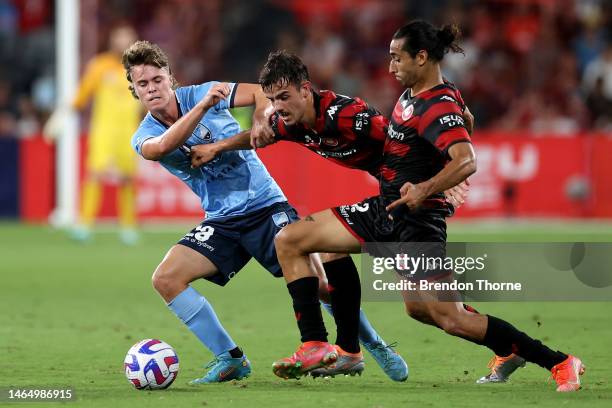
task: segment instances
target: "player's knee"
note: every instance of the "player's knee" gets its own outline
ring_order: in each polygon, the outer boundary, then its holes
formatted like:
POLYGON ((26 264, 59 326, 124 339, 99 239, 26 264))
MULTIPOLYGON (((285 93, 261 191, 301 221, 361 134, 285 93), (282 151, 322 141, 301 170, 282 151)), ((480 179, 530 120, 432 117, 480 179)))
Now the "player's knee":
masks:
POLYGON ((173 295, 180 283, 177 278, 174 268, 170 267, 166 264, 162 262, 156 269, 152 276, 152 284, 155 290, 165 299, 169 298, 173 295))
POLYGON ((277 257, 298 256, 304 254, 301 250, 301 240, 299 236, 296 232, 292 225, 288 225, 281 230, 275 237, 275 246, 277 253, 277 257))
POLYGON ((168 285, 168 280, 161 271, 159 266, 154 272, 151 277, 152 285, 156 291, 160 293, 164 292, 168 285))

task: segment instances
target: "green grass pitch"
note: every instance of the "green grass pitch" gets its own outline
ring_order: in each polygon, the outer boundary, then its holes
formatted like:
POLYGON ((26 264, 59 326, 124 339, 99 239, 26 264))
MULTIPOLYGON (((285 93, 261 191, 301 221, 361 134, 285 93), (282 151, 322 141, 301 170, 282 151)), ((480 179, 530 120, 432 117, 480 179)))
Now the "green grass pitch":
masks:
MULTIPOLYGON (((366 370, 363 377, 290 381, 279 380, 271 372, 272 360, 291 354, 300 343, 288 295, 282 280, 271 278, 258 264, 252 263, 223 290, 203 281, 194 285, 211 301, 225 326, 253 363, 254 372, 246 381, 195 387, 187 386, 187 381, 202 374, 201 366, 211 359, 210 355, 164 305, 150 285, 150 275, 166 251, 189 227, 146 232, 139 246, 131 248, 122 247, 110 231, 99 233, 91 244, 81 245, 69 241, 63 232, 45 227, 0 223, 0 387, 31 387, 72 386, 78 400, 61 404, 67 407, 277 407, 395 407, 402 406, 435 407, 523 406, 554 407, 577 406, 612 406, 610 346, 612 342, 612 303, 483 303, 474 305, 482 311, 505 317, 523 330, 553 346, 580 355, 587 367, 582 391, 570 395, 554 393, 554 382, 547 382, 548 372, 532 364, 518 371, 508 384, 479 386, 473 382, 487 371, 486 365, 491 355, 487 350, 413 321, 406 316, 400 303, 364 303, 364 308, 376 328, 388 342, 398 341, 397 349, 410 364, 410 377, 406 383, 394 383, 387 379, 372 359, 366 354, 366 370), (123 375, 123 359, 129 347, 137 341, 149 337, 160 338, 174 346, 180 358, 180 374, 170 389, 156 392, 134 390, 123 375)), ((536 224, 532 223, 472 224, 454 223, 449 228, 451 240, 494 241, 612 241, 611 224, 536 224)), ((37 404, 17 403, 13 406, 56 406, 56 403, 37 404)), ((329 332, 333 332, 334 325, 327 319, 329 332)))

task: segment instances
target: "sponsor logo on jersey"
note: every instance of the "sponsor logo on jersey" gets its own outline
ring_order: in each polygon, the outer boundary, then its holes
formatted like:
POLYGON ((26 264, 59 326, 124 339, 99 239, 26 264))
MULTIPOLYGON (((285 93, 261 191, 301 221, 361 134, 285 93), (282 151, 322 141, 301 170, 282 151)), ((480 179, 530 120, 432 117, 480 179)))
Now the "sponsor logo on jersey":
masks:
POLYGON ((451 102, 455 102, 456 104, 456 100, 451 97, 447 95, 444 95, 440 97, 440 100, 446 100, 451 102))
POLYGON ((350 218, 350 216, 349 212, 350 206, 346 205, 344 205, 339 207, 339 211, 341 216, 345 219, 345 221, 348 225, 352 225, 354 224, 350 218))
POLYGON ((327 113, 329 115, 330 119, 333 119, 333 115, 338 111, 339 107, 339 105, 333 105, 328 108, 327 113))
POLYGON ((199 246, 199 247, 206 248, 208 251, 213 252, 215 251, 215 248, 207 242, 206 243, 207 239, 202 241, 201 237, 195 236, 199 233, 193 232, 186 234, 183 239, 193 244, 195 244, 199 246))
POLYGON ((359 131, 363 130, 364 126, 368 126, 370 118, 370 114, 367 112, 362 112, 355 115, 355 117, 354 130, 359 131))
POLYGON ((277 227, 281 228, 289 224, 289 218, 286 212, 281 212, 272 215, 272 219, 274 223, 277 227))
POLYGON ((351 149, 347 150, 338 152, 333 152, 317 150, 316 151, 318 154, 325 158, 330 157, 340 159, 350 156, 356 153, 358 149, 351 149))
POLYGON ((414 107, 413 104, 411 104, 408 106, 402 111, 401 118, 405 121, 409 120, 412 116, 414 111, 414 107))
POLYGON ((439 121, 442 125, 446 125, 449 127, 454 127, 460 125, 460 126, 464 126, 464 120, 461 116, 454 114, 450 114, 452 115, 447 115, 439 119, 439 121))
POLYGON ((388 128, 388 136, 392 139, 400 140, 401 141, 405 139, 406 135, 402 132, 396 131, 393 126, 394 125, 390 125, 388 128))

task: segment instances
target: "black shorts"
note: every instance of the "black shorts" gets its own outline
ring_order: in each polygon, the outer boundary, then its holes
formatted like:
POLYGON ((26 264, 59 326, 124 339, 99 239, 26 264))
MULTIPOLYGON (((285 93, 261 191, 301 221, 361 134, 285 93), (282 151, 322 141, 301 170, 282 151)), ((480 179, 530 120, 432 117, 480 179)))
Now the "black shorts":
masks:
POLYGON ((223 286, 241 270, 253 256, 254 258, 275 277, 282 277, 282 271, 277 259, 274 243, 274 237, 282 227, 299 219, 296 210, 286 202, 280 202, 244 215, 213 220, 205 220, 184 236, 178 243, 193 249, 200 253, 211 261, 218 269, 218 273, 206 279, 223 286))
MULTIPOLYGON (((349 232, 359 240, 367 251, 373 256, 394 257, 399 254, 407 254, 412 257, 437 257, 444 258, 446 254, 446 223, 445 219, 449 212, 444 209, 423 209, 416 211, 411 211, 405 206, 395 210, 393 214, 393 220, 389 219, 383 200, 380 196, 374 196, 352 205, 346 205, 333 208, 333 212, 349 232)), ((410 279, 415 278, 432 280, 442 278, 449 275, 450 271, 442 270, 438 268, 429 269, 425 268, 408 273, 403 270, 398 270, 399 274, 410 279)))

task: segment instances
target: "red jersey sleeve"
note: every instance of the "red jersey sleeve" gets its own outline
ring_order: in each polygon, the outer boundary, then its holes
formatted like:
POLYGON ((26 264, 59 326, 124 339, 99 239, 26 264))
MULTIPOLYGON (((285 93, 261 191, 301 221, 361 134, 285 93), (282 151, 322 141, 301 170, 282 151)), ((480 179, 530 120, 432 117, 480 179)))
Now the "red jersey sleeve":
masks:
POLYGON ((454 143, 465 142, 471 143, 471 139, 465 127, 465 123, 462 114, 462 107, 454 100, 445 96, 434 98, 429 106, 422 115, 419 121, 418 128, 418 134, 424 138, 437 148, 440 152, 447 154, 448 150, 454 143))
POLYGON ((375 109, 369 106, 359 98, 354 98, 353 102, 343 107, 338 119, 338 127, 341 129, 350 129, 357 137, 372 139, 382 142, 385 140, 389 121, 382 114, 375 109))

